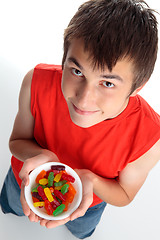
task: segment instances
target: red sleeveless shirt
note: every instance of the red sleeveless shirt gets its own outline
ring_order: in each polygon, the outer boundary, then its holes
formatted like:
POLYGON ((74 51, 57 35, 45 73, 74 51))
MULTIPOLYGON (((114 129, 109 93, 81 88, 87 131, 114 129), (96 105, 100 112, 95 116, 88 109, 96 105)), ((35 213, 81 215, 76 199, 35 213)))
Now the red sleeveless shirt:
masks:
MULTIPOLYGON (((137 159, 152 147, 160 138, 160 117, 148 104, 141 96, 130 97, 128 105, 124 111, 114 119, 106 120, 91 127, 87 128, 82 128, 76 125, 71 121, 67 104, 63 96, 61 89, 61 85, 62 71, 61 66, 43 64, 39 64, 34 70, 31 88, 31 111, 35 121, 34 132, 34 136, 38 144, 42 147, 53 151, 58 157, 60 161, 74 168, 84 169, 88 169, 105 178, 113 178, 117 177, 127 164, 137 159)), ((19 177, 19 172, 23 164, 23 163, 14 157, 13 156, 11 162, 13 171, 19 185, 21 185, 21 180, 19 177)), ((103 200, 99 199, 94 193, 94 200, 92 206, 101 202, 103 200)))

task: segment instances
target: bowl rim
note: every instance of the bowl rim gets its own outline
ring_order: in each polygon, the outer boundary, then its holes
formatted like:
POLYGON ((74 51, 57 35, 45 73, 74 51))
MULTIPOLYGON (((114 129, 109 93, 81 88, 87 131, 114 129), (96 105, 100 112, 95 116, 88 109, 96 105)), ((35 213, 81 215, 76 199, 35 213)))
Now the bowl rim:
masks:
POLYGON ((79 206, 81 202, 82 198, 82 184, 80 178, 76 172, 69 166, 63 163, 59 162, 48 162, 39 166, 32 171, 29 175, 29 185, 25 186, 24 191, 25 198, 28 205, 33 212, 40 217, 49 220, 61 220, 66 218, 70 216, 79 206), (50 167, 53 165, 61 165, 65 166, 66 169, 65 169, 67 173, 71 174, 75 179, 75 182, 71 184, 76 188, 78 194, 76 194, 74 199, 73 201, 70 205, 68 210, 64 212, 57 216, 48 215, 46 212, 41 209, 41 211, 40 212, 39 208, 34 207, 33 204, 31 193, 31 189, 32 189, 35 184, 36 186, 35 180, 33 183, 33 178, 36 179, 36 177, 40 171, 45 170, 50 170, 50 167), (31 180, 32 178, 32 182, 31 180))

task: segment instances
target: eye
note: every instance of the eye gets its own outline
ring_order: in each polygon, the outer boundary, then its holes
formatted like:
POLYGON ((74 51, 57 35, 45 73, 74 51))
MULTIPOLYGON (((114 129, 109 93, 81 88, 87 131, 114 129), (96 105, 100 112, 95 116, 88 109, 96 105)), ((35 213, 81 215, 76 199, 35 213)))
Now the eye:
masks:
POLYGON ((102 84, 104 86, 107 88, 113 88, 115 85, 112 83, 107 81, 103 81, 102 84))
POLYGON ((82 72, 77 69, 73 68, 72 71, 73 74, 80 77, 83 77, 83 74, 81 73, 82 72))

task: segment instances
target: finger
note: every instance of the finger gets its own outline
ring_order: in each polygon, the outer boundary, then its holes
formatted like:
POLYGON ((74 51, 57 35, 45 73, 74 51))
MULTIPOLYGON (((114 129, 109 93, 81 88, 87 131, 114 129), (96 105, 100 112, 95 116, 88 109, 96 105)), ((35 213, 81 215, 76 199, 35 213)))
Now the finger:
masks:
POLYGON ((39 218, 36 214, 35 216, 35 220, 33 221, 38 222, 39 222, 39 218))
POLYGON ((27 174, 25 177, 24 176, 22 180, 24 184, 26 186, 30 185, 29 184, 29 178, 27 174))
POLYGON ((47 222, 46 225, 47 228, 54 228, 58 226, 63 225, 69 221, 70 221, 70 217, 66 218, 62 220, 58 220, 56 221, 57 220, 49 221, 47 222))
POLYGON ((75 212, 72 213, 70 217, 71 221, 75 220, 77 218, 84 216, 89 207, 92 203, 93 202, 93 198, 91 195, 90 198, 87 194, 87 196, 84 196, 82 201, 80 205, 75 212))
POLYGON ((26 186, 29 184, 29 179, 28 174, 29 176, 30 170, 29 165, 25 162, 23 165, 23 166, 20 172, 19 171, 19 176, 26 186))
POLYGON ((30 211, 30 215, 28 217, 31 222, 38 222, 39 220, 37 215, 31 210, 30 211))
POLYGON ((40 225, 42 226, 46 226, 46 223, 49 221, 45 219, 40 219, 40 225))
POLYGON ((21 188, 21 192, 20 199, 23 211, 26 216, 29 216, 30 214, 30 209, 25 199, 24 194, 24 188, 25 186, 23 182, 22 181, 21 188))
POLYGON ((78 175, 80 171, 76 168, 76 169, 73 170, 75 171, 78 175))
POLYGON ((22 168, 19 174, 20 178, 23 179, 27 174, 28 176, 30 172, 37 167, 45 163, 50 161, 54 161, 59 162, 59 161, 57 157, 53 152, 47 151, 46 150, 45 154, 40 154, 36 156, 25 160, 22 168), (49 155, 49 159, 48 157, 49 155), (52 159, 51 157, 52 155, 52 159))

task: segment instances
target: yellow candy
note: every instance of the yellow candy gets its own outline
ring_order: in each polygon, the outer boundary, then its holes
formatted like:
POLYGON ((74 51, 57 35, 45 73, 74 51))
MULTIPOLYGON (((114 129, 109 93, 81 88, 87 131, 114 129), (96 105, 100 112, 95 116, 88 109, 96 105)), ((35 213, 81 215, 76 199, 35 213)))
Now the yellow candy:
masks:
POLYGON ((43 178, 39 180, 39 184, 42 185, 44 185, 48 184, 48 179, 44 178, 43 178))
POLYGON ((45 202, 35 202, 33 203, 34 207, 40 207, 45 206, 45 202))
POLYGON ((59 182, 61 178, 62 174, 63 173, 59 173, 55 176, 54 180, 55 182, 59 182))
POLYGON ((54 201, 53 197, 49 188, 48 187, 44 189, 44 192, 47 198, 50 202, 54 201))

